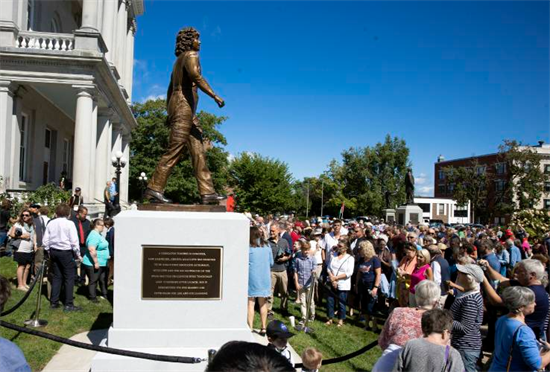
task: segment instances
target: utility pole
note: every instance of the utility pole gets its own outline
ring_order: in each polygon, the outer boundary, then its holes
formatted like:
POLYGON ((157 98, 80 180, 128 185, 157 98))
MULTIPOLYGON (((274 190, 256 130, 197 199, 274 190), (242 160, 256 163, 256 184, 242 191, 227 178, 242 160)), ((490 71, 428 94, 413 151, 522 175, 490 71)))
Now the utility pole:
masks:
POLYGON ((322 180, 322 184, 321 197, 321 217, 323 217, 324 200, 324 180, 322 180))
POLYGON ((307 191, 306 208, 306 219, 308 219, 309 203, 309 182, 308 180, 307 187, 307 191))

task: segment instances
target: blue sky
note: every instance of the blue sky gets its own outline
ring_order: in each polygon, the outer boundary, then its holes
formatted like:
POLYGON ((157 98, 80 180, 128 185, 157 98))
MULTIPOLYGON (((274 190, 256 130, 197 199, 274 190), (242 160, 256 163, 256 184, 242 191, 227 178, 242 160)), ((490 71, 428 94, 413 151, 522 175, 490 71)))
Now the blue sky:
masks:
POLYGON ((227 150, 233 154, 250 151, 285 161, 295 178, 320 175, 332 159, 341 159, 340 152, 351 147, 376 145, 388 134, 405 139, 409 147, 419 194, 433 195, 433 163, 440 154, 449 159, 496 152, 503 139, 515 139, 531 145, 542 139, 549 143, 549 3, 520 1, 404 2, 389 1, 383 2, 268 2, 260 1, 234 2, 145 0, 145 15, 139 17, 136 37, 133 97, 138 101, 165 95, 174 58, 174 43, 177 32, 184 26, 195 26, 201 33, 203 74, 217 93, 226 100, 226 107, 220 110, 207 95, 200 95, 200 109, 230 117, 221 128, 228 140, 227 150))

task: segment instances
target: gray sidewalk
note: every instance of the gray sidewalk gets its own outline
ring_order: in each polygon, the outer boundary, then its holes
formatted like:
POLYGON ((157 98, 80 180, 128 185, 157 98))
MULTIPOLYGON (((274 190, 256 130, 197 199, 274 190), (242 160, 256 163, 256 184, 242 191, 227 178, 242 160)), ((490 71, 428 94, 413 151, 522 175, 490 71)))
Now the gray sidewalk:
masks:
MULTIPOLYGON (((82 349, 66 345, 63 345, 54 357, 50 361, 42 371, 45 372, 89 372, 91 367, 92 360, 97 352, 82 349)), ((95 345, 99 345, 107 334, 107 329, 84 332, 71 337, 71 340, 82 342, 95 345)), ((264 345, 268 345, 267 337, 261 337, 255 331, 253 334, 257 342, 264 345)), ((290 345, 290 347, 295 363, 301 363, 301 358, 290 345)))

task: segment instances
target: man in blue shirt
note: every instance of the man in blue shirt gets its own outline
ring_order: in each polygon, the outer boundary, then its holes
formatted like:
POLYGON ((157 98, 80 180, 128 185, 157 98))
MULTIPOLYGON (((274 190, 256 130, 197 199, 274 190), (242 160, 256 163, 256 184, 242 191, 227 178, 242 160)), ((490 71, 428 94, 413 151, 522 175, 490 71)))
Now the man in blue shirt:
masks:
MULTIPOLYGON (((31 370, 22 352, 18 346, 10 341, 0 337, 0 372, 30 372, 31 370)), ((0 314, 3 310, 4 306, 11 294, 10 285, 7 279, 1 276, 0 277, 0 314)))
MULTIPOLYGON (((486 240, 482 242, 480 249, 481 258, 487 261, 493 270, 499 273, 501 268, 500 262, 498 258, 494 252, 494 248, 493 244, 495 244, 490 240, 486 240)), ((493 288, 496 288, 498 284, 498 280, 491 280, 491 284, 493 288)))

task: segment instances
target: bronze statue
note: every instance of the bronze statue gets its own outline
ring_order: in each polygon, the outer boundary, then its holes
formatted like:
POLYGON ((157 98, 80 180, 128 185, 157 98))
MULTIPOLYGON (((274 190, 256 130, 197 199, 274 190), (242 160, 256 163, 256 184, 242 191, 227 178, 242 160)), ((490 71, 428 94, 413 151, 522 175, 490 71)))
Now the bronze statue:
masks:
POLYGON ((409 168, 406 175, 405 180, 406 201, 405 205, 406 204, 414 204, 414 178, 412 173, 412 169, 409 168))
POLYGON ((159 162, 144 194, 150 201, 155 202, 167 203, 172 202, 163 195, 170 174, 182 155, 185 145, 187 145, 192 161, 195 175, 203 204, 218 203, 226 197, 217 194, 214 188, 211 174, 207 166, 202 137, 202 130, 196 115, 198 100, 198 94, 197 87, 214 99, 220 108, 224 106, 224 100, 216 95, 202 75, 198 52, 200 48, 199 32, 191 27, 181 29, 177 35, 175 54, 178 58, 174 64, 166 99, 167 103, 167 122, 171 128, 168 147, 159 162))

